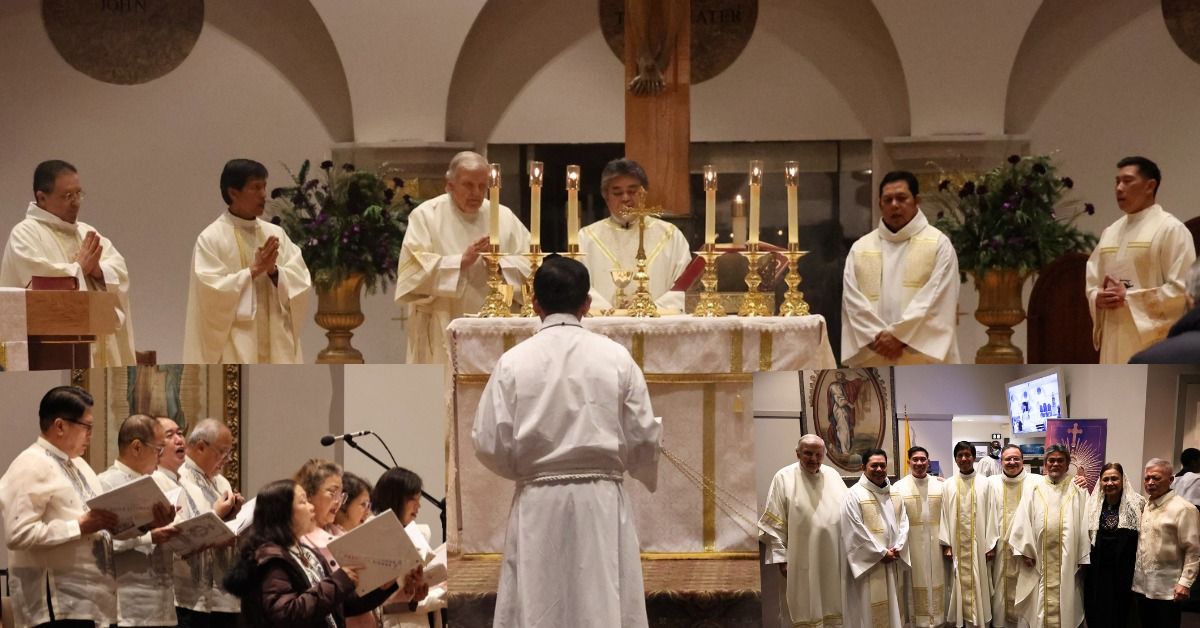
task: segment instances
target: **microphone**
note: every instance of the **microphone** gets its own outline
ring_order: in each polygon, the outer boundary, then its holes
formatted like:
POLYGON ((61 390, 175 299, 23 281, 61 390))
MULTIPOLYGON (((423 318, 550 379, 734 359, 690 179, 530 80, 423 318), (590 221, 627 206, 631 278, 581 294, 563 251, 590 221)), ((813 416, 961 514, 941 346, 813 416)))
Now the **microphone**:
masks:
POLYGON ((322 446, 329 446, 334 444, 335 442, 343 440, 351 440, 354 438, 372 434, 373 432, 369 430, 363 430, 361 431, 348 433, 337 435, 326 435, 322 437, 320 441, 322 446))

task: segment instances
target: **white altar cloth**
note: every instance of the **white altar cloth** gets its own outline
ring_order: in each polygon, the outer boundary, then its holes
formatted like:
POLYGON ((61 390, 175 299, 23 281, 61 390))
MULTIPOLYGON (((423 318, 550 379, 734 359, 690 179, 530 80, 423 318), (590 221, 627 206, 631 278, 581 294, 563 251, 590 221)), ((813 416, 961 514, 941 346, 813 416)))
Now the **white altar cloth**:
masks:
MULTIPOLYGON (((651 319, 622 317, 586 318, 582 325, 627 347, 647 378, 655 414, 664 418, 662 444, 697 473, 716 479, 717 493, 702 491, 665 457, 660 458, 657 493, 650 493, 638 482, 625 482, 637 517, 639 538, 644 554, 719 556, 724 553, 757 553, 756 522, 729 513, 742 504, 750 506, 750 517, 756 516, 753 433, 753 372, 836 368, 823 317, 705 318, 680 316, 651 319)), ((486 470, 475 457, 470 436, 476 408, 490 372, 503 352, 532 335, 541 323, 535 318, 463 318, 452 321, 447 330, 452 372, 447 408, 450 415, 447 490, 449 542, 452 554, 492 554, 502 551, 514 484, 486 470)))

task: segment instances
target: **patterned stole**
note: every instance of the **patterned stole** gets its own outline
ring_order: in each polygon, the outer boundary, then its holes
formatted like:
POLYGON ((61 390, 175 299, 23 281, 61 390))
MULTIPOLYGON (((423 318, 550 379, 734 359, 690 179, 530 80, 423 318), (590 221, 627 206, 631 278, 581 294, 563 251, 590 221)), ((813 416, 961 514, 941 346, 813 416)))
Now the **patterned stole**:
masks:
POLYGON ((977 502, 974 485, 975 478, 973 475, 970 483, 964 481, 962 475, 956 475, 957 484, 955 510, 955 547, 954 551, 961 594, 962 618, 974 625, 980 624, 976 615, 975 543, 977 502))

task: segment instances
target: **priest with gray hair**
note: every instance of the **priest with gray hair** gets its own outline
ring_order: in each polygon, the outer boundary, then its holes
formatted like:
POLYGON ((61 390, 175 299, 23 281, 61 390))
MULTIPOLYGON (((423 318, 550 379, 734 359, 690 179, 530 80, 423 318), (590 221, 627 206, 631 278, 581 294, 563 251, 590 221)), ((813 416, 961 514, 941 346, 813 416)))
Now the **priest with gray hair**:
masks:
POLYGON ((844 610, 843 576, 847 569, 841 538, 841 521, 842 509, 848 490, 837 471, 824 464, 826 449, 825 441, 815 434, 806 434, 799 441, 795 451, 797 461, 779 470, 772 479, 764 511, 758 523, 760 541, 765 547, 765 563, 777 565, 781 575, 779 616, 782 626, 805 625, 842 625, 844 610))
MULTIPOLYGON (((490 250, 489 232, 492 212, 488 198, 489 163, 481 154, 465 150, 453 156, 446 173, 445 193, 420 204, 411 212, 399 259, 394 300, 399 304, 408 304, 410 313, 406 327, 407 363, 448 363, 444 331, 452 320, 480 310, 488 293, 488 273, 482 255, 490 250)), ((508 207, 500 205, 499 251, 505 255, 500 262, 505 281, 511 285, 520 285, 529 270, 528 260, 521 256, 529 248, 529 231, 508 207)))

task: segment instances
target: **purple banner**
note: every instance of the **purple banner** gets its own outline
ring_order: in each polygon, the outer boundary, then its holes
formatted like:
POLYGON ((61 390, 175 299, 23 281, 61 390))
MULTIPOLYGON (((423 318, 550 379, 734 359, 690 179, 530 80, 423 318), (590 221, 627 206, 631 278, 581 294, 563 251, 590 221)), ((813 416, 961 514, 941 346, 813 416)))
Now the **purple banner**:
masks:
POLYGON ((1087 482, 1086 486, 1089 493, 1098 481, 1101 469, 1105 463, 1107 427, 1107 419, 1048 419, 1046 427, 1045 447, 1060 443, 1066 445, 1071 452, 1070 474, 1084 476, 1087 482))

